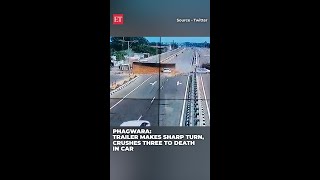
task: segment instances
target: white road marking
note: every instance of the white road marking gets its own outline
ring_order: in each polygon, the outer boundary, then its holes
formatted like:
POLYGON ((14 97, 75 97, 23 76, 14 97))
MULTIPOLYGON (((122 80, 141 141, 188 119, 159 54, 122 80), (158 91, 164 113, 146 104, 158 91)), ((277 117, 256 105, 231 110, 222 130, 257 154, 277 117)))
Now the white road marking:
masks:
POLYGON ((188 75, 186 86, 184 99, 183 103, 183 107, 181 113, 180 122, 180 126, 182 126, 183 121, 183 117, 185 106, 185 104, 187 96, 187 91, 189 79, 189 77, 188 75))
POLYGON ((198 62, 197 64, 197 56, 198 58, 197 53, 196 51, 195 54, 195 64, 197 67, 198 62))
POLYGON ((177 82, 177 86, 181 84, 183 83, 180 83, 178 80, 177 82))
POLYGON ((157 81, 156 81, 152 83, 149 83, 153 86, 157 81))
POLYGON ((172 55, 168 57, 161 61, 162 62, 168 61, 174 59, 175 55, 180 54, 181 54, 181 52, 185 50, 185 48, 172 55))
POLYGON ((199 65, 200 61, 199 63, 199 55, 197 51, 196 54, 196 65, 199 65))
POLYGON ((134 89, 131 91, 119 101, 114 105, 110 108, 110 110, 120 103, 121 102, 129 95, 137 89, 152 77, 154 76, 151 76, 142 83, 134 89))
POLYGON ((206 105, 209 119, 210 121, 210 111, 208 106, 207 99, 205 91, 203 82, 202 75, 200 77, 201 79, 203 91, 205 98, 206 105))
MULTIPOLYGON (((202 103, 202 98, 200 91, 198 91, 198 98, 199 96, 198 100, 201 100, 201 102, 199 104, 199 110, 201 108, 202 122, 205 121, 203 108, 202 103)), ((201 89, 199 87, 201 86, 197 83, 197 89, 201 89)), ((197 80, 197 81, 198 83, 199 82, 199 76, 196 76, 197 80)), ((199 122, 199 126, 202 126, 200 122, 201 122, 200 120, 199 122)))
POLYGON ((163 87, 162 85, 160 89, 163 89, 163 87))
POLYGON ((155 98, 154 96, 151 102, 152 104, 155 98))
POLYGON ((142 114, 138 119, 139 121, 142 117, 142 114))

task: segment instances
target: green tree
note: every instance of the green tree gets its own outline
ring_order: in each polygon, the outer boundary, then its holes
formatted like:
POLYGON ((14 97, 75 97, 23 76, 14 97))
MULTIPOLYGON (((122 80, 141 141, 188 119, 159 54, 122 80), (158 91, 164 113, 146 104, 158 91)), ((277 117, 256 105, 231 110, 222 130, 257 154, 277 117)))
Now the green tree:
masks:
POLYGON ((176 43, 172 43, 171 45, 172 49, 177 49, 178 48, 178 44, 176 43))
POLYGON ((116 50, 116 51, 127 50, 128 48, 128 43, 126 42, 122 42, 122 40, 127 41, 138 41, 136 42, 129 42, 130 48, 132 48, 139 45, 143 44, 144 45, 148 45, 149 43, 147 39, 143 37, 111 37, 110 47, 116 50))
MULTIPOLYGON (((150 47, 150 43, 151 44, 146 38, 142 37, 111 37, 110 47, 116 51, 120 51, 127 50, 128 48, 128 43, 126 42, 122 42, 122 40, 127 41, 137 41, 135 42, 131 42, 129 43, 130 47, 134 52, 139 53, 150 53, 151 55, 155 55, 156 53, 156 48, 150 47)), ((122 57, 122 55, 119 55, 119 57, 122 57)), ((125 53, 124 55, 126 55, 125 53)))
POLYGON ((157 42, 150 42, 149 45, 152 46, 156 46, 157 44, 157 42))
POLYGON ((126 59, 123 57, 127 54, 126 53, 125 51, 116 51, 115 53, 114 51, 114 56, 116 56, 116 60, 118 61, 126 59))
POLYGON ((147 45, 141 44, 142 45, 134 46, 132 49, 133 51, 137 53, 150 53, 150 55, 154 55, 157 54, 157 49, 147 45))

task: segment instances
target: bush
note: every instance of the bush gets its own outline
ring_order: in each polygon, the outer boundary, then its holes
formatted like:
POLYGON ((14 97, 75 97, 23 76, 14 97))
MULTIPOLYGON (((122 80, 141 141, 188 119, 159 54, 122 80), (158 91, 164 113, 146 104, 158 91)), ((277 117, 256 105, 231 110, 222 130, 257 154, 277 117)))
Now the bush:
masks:
POLYGON ((117 61, 124 60, 125 58, 123 57, 127 54, 126 51, 117 51, 115 52, 114 53, 115 57, 116 56, 117 61))

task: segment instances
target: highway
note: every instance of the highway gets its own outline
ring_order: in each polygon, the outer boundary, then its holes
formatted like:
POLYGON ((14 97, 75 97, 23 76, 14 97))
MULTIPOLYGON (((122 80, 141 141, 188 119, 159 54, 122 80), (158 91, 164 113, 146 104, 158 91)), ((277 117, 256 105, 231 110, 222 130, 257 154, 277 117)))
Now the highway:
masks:
MULTIPOLYGON (((176 69, 175 73, 165 74, 167 73, 153 74, 148 74, 140 75, 137 79, 120 90, 110 95, 110 126, 118 126, 123 122, 133 120, 146 120, 150 122, 152 126, 185 126, 187 106, 188 102, 187 96, 189 88, 187 88, 188 82, 190 78, 190 72, 194 71, 195 67, 192 63, 195 51, 199 54, 198 61, 199 64, 210 61, 210 49, 192 48, 186 48, 179 52, 178 56, 173 55, 161 56, 161 61, 165 62, 176 63, 176 69)), ((203 108, 205 123, 200 125, 206 126, 210 126, 210 74, 199 74, 196 81, 199 91, 199 97, 197 99, 203 108)))
MULTIPOLYGON (((203 108, 205 121, 205 125, 208 126, 210 125, 210 115, 211 117, 210 110, 210 74, 200 74, 198 78, 199 82, 200 96, 200 101, 203 108)), ((205 63, 209 63, 210 61, 210 49, 199 49, 198 53, 200 54, 199 61, 200 64, 205 63)))

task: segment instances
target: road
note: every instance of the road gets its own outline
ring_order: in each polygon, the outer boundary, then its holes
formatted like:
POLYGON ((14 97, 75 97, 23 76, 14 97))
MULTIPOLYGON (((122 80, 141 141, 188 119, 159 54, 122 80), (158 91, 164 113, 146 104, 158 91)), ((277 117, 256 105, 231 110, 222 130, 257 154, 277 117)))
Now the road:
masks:
POLYGON ((118 66, 114 67, 111 67, 110 70, 110 86, 114 83, 118 83, 123 81, 129 79, 129 75, 127 71, 121 71, 118 67, 118 66))
MULTIPOLYGON (((141 75, 134 81, 122 89, 110 96, 110 126, 118 126, 123 122, 131 120, 146 120, 150 122, 152 126, 177 126, 184 125, 186 112, 186 87, 188 83, 188 74, 195 69, 192 64, 192 60, 195 49, 187 48, 177 56, 173 56, 165 62, 176 63, 176 69, 179 73, 174 75, 162 73, 159 75, 153 75, 149 74, 141 75)), ((202 74, 197 82, 204 106, 206 118, 206 127, 210 124, 209 116, 210 110, 210 74, 202 74)), ((202 63, 210 60, 210 57, 204 55, 210 54, 210 50, 206 49, 199 49, 198 51, 200 55, 199 62, 202 63)))
MULTIPOLYGON (((116 66, 117 67, 112 67, 110 70, 110 86, 114 83, 122 82, 122 81, 130 79, 129 78, 129 73, 126 71, 122 71, 116 66)), ((159 55, 150 56, 149 58, 145 58, 144 60, 148 60, 145 62, 152 63, 150 62, 157 63, 159 62, 159 59, 160 57, 161 61, 169 62, 166 60, 170 60, 175 54, 180 52, 183 48, 179 48, 172 51, 166 52, 159 55)))
MULTIPOLYGON (((211 117, 210 110, 210 74, 200 74, 198 80, 199 78, 200 99, 203 109, 205 116, 204 114, 205 120, 205 125, 208 126, 210 125, 210 115, 211 117)), ((197 53, 201 54, 200 55, 199 60, 199 64, 209 63, 210 61, 210 49, 206 48, 200 48, 202 49, 197 49, 197 53)))

